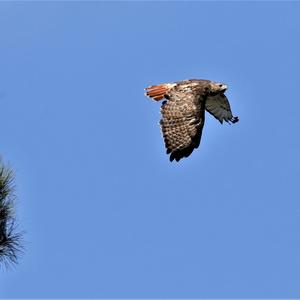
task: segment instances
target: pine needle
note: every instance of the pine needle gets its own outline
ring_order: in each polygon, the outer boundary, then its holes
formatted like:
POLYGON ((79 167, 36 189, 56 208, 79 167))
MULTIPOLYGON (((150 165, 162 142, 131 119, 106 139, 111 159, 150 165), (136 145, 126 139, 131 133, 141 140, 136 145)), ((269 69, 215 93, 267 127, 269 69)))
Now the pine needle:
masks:
POLYGON ((21 251, 22 247, 21 244, 22 234, 16 232, 17 228, 15 219, 14 208, 15 199, 14 190, 14 175, 11 169, 3 165, 2 161, 0 159, 0 265, 8 266, 10 264, 17 264, 18 255, 21 251))

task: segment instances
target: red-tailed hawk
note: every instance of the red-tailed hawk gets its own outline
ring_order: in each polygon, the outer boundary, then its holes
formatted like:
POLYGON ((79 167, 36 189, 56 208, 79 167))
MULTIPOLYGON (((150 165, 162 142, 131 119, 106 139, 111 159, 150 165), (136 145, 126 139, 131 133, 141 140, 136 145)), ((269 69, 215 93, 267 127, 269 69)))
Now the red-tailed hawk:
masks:
POLYGON ((187 157, 199 146, 205 119, 205 109, 222 123, 225 121, 229 123, 235 123, 239 121, 238 117, 233 117, 228 100, 224 93, 228 86, 222 83, 217 83, 207 80, 202 80, 192 79, 171 83, 167 83, 149 87, 145 89, 147 91, 145 95, 150 97, 156 101, 167 99, 162 102, 161 111, 162 118, 160 124, 167 152, 165 153, 170 154, 170 161, 174 160, 179 161, 182 157, 187 157))

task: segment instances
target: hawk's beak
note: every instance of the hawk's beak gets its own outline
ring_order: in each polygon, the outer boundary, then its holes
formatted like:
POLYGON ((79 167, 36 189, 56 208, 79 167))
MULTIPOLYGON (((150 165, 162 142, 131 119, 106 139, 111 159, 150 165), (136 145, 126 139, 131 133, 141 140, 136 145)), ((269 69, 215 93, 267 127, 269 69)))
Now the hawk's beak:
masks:
POLYGON ((227 85, 225 84, 223 84, 220 91, 223 93, 227 90, 227 85))

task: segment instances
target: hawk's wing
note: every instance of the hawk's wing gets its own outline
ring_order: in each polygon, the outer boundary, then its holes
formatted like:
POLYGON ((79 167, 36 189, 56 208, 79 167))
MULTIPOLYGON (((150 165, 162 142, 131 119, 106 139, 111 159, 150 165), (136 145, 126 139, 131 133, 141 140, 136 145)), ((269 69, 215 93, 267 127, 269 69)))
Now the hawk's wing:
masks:
POLYGON ((207 97, 205 106, 206 110, 222 123, 223 123, 223 121, 235 123, 238 121, 238 117, 233 117, 228 99, 227 98, 224 94, 217 94, 219 95, 209 96, 207 97))
POLYGON ((170 161, 176 160, 177 161, 184 157, 188 157, 194 149, 198 147, 200 143, 202 131, 204 123, 204 101, 201 101, 199 94, 193 93, 192 91, 184 90, 184 91, 176 88, 176 84, 171 85, 165 85, 150 87, 148 89, 147 95, 157 100, 164 98, 168 99, 168 101, 163 101, 161 108, 162 119, 160 121, 161 128, 167 150, 167 154, 170 154, 170 161))

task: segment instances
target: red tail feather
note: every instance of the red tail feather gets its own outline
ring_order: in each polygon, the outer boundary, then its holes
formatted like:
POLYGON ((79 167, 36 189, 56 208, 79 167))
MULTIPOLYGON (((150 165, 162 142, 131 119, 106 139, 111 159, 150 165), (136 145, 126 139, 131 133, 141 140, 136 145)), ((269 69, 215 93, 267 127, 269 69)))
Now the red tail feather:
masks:
POLYGON ((161 100, 164 98, 166 94, 169 90, 171 88, 175 85, 173 84, 160 84, 162 85, 152 86, 145 88, 146 91, 145 95, 152 98, 157 101, 161 100))

